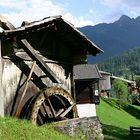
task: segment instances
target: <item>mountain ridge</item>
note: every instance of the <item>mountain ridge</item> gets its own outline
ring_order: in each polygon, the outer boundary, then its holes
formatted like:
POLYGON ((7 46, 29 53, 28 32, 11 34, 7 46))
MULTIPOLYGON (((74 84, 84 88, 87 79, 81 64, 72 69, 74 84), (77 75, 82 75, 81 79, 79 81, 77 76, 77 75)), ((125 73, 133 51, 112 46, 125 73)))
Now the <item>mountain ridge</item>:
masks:
POLYGON ((135 18, 130 18, 129 16, 123 15, 120 18, 112 23, 102 23, 92 26, 86 26, 79 28, 78 29, 82 32, 92 41, 99 47, 104 50, 104 54, 100 54, 93 58, 94 57, 89 57, 89 63, 96 63, 109 59, 110 57, 118 55, 128 50, 128 49, 140 46, 140 16, 139 16, 135 18))

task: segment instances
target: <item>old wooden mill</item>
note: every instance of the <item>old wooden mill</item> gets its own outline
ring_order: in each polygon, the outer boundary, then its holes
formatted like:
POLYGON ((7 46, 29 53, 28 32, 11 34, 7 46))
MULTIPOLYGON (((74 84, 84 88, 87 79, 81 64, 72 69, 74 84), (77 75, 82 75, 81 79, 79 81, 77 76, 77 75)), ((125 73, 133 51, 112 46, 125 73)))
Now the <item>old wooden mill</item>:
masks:
POLYGON ((23 22, 20 28, 15 28, 11 23, 1 16, 0 19, 0 24, 2 31, 0 34, 1 43, 0 46, 1 47, 0 54, 0 89, 1 87, 0 103, 1 107, 0 112, 1 116, 4 115, 9 115, 24 118, 30 119, 32 123, 41 125, 47 122, 56 121, 61 120, 67 118, 73 118, 78 117, 76 105, 76 99, 74 82, 73 77, 73 66, 79 64, 87 63, 87 54, 95 55, 98 53, 102 52, 102 50, 89 40, 71 24, 63 19, 61 16, 49 17, 43 19, 38 21, 30 22, 23 22))

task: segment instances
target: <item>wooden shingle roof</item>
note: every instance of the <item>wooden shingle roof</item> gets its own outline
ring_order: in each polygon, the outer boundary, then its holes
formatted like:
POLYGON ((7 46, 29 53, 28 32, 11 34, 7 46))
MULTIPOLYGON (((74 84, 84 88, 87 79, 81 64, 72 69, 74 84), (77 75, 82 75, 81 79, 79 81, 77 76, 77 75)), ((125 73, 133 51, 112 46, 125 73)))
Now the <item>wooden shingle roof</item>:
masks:
MULTIPOLYGON (((62 60, 60 61, 66 60, 70 62, 71 63, 79 64, 84 63, 86 63, 87 59, 87 54, 94 55, 94 56, 99 53, 103 53, 103 50, 99 48, 96 44, 91 41, 82 33, 76 28, 71 24, 60 16, 55 16, 51 17, 47 17, 43 19, 37 21, 31 22, 23 22, 21 27, 13 29, 14 30, 5 30, 1 33, 1 37, 2 37, 7 40, 16 37, 16 40, 18 40, 26 38, 36 50, 38 50, 45 56, 46 54, 46 56, 55 60, 62 60)), ((19 42, 16 43, 20 46, 19 42)))
POLYGON ((98 69, 97 65, 89 64, 81 64, 83 65, 78 65, 74 66, 74 79, 77 80, 86 80, 97 79, 101 77, 101 76, 98 69))

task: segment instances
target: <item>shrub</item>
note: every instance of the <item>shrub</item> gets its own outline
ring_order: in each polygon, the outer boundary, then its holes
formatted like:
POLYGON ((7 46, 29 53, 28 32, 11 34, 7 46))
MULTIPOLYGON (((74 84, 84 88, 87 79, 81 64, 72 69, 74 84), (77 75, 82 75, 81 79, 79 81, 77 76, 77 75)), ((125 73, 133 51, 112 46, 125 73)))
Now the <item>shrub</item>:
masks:
POLYGON ((117 99, 118 97, 119 102, 119 106, 123 103, 124 103, 128 102, 127 98, 128 100, 128 85, 121 80, 117 79, 116 78, 113 82, 112 87, 114 89, 117 99))
POLYGON ((128 101, 132 104, 137 100, 139 100, 140 99, 139 94, 140 93, 135 93, 137 94, 130 94, 128 97, 128 101))

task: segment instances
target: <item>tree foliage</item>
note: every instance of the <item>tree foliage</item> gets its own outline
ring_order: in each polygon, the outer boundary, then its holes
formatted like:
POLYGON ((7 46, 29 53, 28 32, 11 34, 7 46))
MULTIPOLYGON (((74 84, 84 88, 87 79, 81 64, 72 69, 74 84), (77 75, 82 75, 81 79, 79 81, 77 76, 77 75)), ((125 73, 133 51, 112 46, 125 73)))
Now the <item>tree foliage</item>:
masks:
POLYGON ((113 82, 112 87, 116 94, 116 96, 119 100, 119 105, 121 105, 123 103, 127 102, 128 96, 128 88, 127 84, 122 81, 123 80, 115 79, 113 82))
POLYGON ((99 69, 105 71, 112 73, 117 76, 123 76, 124 78, 132 80, 132 75, 140 75, 140 47, 132 49, 130 49, 130 50, 126 52, 121 55, 110 58, 110 59, 98 64, 99 69))

